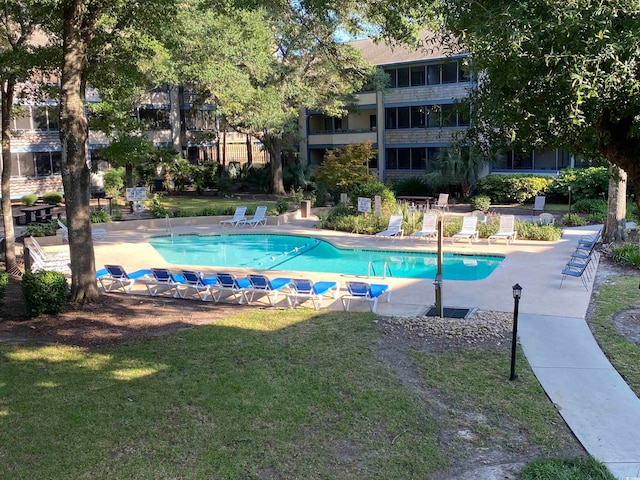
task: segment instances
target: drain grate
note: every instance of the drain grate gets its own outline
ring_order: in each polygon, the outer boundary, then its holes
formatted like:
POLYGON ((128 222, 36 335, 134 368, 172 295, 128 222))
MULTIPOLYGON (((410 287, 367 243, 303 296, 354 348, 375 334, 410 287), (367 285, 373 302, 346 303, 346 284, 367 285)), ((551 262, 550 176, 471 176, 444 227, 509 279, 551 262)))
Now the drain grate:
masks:
MULTIPOLYGON (((474 309, 466 308, 457 308, 443 307, 443 316, 447 318, 457 318, 461 319, 466 318, 471 315, 474 309)), ((437 316, 436 307, 431 307, 425 315, 428 316, 433 316, 433 317, 437 316)))

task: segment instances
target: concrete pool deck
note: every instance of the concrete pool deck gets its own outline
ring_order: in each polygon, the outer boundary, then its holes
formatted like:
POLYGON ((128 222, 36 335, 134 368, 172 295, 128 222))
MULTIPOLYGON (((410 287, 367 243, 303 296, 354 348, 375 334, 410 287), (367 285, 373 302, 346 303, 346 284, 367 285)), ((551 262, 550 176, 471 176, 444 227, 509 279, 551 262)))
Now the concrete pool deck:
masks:
MULTIPOLYGON (((530 365, 547 394, 576 436, 589 453, 606 464, 616 478, 640 478, 640 401, 600 351, 584 319, 590 302, 593 279, 589 280, 586 290, 579 278, 567 278, 560 289, 561 271, 581 235, 596 233, 599 226, 566 229, 558 242, 542 242, 519 240, 507 246, 502 242, 490 246, 485 239, 473 244, 445 242, 445 252, 505 255, 505 260, 487 279, 472 281, 444 281, 443 302, 445 307, 463 307, 506 312, 513 312, 512 286, 518 282, 523 288, 520 309, 519 339, 530 365)), ((331 242, 338 246, 408 250, 436 251, 436 243, 406 238, 392 239, 317 230, 313 219, 297 219, 282 225, 271 225, 254 229, 220 228, 217 219, 209 218, 181 226, 173 225, 170 230, 175 234, 258 233, 285 233, 314 236, 331 242)), ((94 242, 97 269, 109 263, 121 264, 129 272, 140 268, 161 267, 181 268, 167 263, 146 241, 150 237, 168 234, 169 226, 160 221, 123 225, 121 230, 112 230, 103 241, 94 242)), ((388 283, 393 289, 391 304, 381 301, 378 305, 379 315, 402 316, 421 316, 434 302, 434 287, 431 280, 371 277, 368 281, 375 283, 388 283)), ((299 272, 269 271, 269 276, 286 276, 339 281, 344 293, 345 281, 355 277, 336 274, 303 274, 299 272)), ((323 303, 331 309, 343 309, 340 300, 323 303)), ((211 274, 216 269, 198 268, 211 274)), ((357 309, 368 310, 368 305, 358 305, 357 309)), ((237 270, 246 275, 247 270, 237 270)))

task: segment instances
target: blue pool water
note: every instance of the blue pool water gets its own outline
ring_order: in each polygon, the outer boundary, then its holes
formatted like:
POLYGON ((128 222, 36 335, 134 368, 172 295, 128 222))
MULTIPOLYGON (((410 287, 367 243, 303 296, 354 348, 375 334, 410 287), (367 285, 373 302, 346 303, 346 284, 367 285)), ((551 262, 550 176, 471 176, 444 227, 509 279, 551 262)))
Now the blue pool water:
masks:
MULTIPOLYGON (((437 258, 435 253, 410 252, 391 250, 350 249, 338 248, 325 241, 309 237, 286 235, 246 234, 209 236, 187 235, 158 237, 151 239, 150 243, 169 264, 217 267, 234 267, 255 269, 318 272, 358 275, 367 275, 368 265, 372 262, 372 275, 382 276, 385 262, 387 262, 391 273, 387 276, 411 278, 435 278, 437 267, 437 258)), ((504 257, 472 255, 444 254, 443 280, 478 280, 486 278, 502 261, 504 257)))

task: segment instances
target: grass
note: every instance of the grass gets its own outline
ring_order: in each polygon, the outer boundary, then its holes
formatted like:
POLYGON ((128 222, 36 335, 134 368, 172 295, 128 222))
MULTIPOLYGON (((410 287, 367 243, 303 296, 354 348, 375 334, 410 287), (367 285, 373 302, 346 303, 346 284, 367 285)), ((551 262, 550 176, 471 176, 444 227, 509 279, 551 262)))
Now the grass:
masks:
POLYGON ((638 278, 629 276, 617 276, 612 278, 601 287, 593 303, 594 308, 593 313, 588 320, 593 333, 601 348, 612 364, 625 380, 636 395, 640 396, 640 348, 617 332, 613 323, 613 315, 620 310, 639 306, 638 297, 638 278))
MULTIPOLYGON (((439 435, 460 421, 454 410, 448 419, 435 418, 425 395, 403 386, 395 371, 375 356, 380 337, 373 315, 300 309, 291 311, 259 310, 223 319, 212 325, 165 337, 89 351, 65 346, 28 346, 0 344, 0 475, 3 479, 32 478, 170 478, 247 479, 259 478, 422 479, 447 467, 448 453, 439 446, 439 435)), ((490 420, 483 437, 489 442, 504 438, 497 423, 521 428, 526 415, 529 440, 539 452, 549 452, 572 440, 569 435, 561 439, 556 428, 560 420, 520 355, 519 382, 508 382, 508 359, 505 354, 488 351, 439 356, 416 354, 419 374, 447 397, 483 411, 490 420)))
POLYGON ((534 461, 527 465, 519 474, 518 480, 615 480, 615 478, 607 469, 604 465, 591 458, 565 460, 555 459, 534 461))

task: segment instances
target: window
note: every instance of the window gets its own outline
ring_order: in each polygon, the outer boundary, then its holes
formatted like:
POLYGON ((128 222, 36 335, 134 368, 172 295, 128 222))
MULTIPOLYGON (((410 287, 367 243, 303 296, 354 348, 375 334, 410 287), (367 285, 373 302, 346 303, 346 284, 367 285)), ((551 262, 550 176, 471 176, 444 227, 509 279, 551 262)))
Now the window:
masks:
POLYGON ((441 105, 442 119, 442 127, 457 127, 457 117, 455 108, 453 104, 447 104, 441 105))
POLYGON ((411 148, 411 170, 426 170, 427 159, 426 148, 411 148))
POLYGON ((397 110, 398 128, 410 128, 410 107, 398 107, 397 110))
POLYGON ((377 127, 377 116, 374 114, 369 116, 369 120, 370 128, 371 130, 375 130, 377 127))
POLYGON ((411 67, 411 86, 420 86, 425 85, 425 69, 424 65, 419 67, 411 67))
POLYGON ((411 170, 411 148, 398 148, 397 159, 398 157, 398 169, 405 170, 411 170))
POLYGON ((440 160, 442 148, 440 147, 429 147, 425 150, 427 150, 427 170, 432 171, 437 170, 439 167, 440 160))
POLYGON ((408 87, 409 85, 409 67, 404 67, 406 68, 401 68, 397 69, 397 87, 408 87))
POLYGON ((389 88, 396 88, 397 86, 397 74, 396 69, 384 69, 385 73, 389 76, 389 88))
POLYGON ((458 77, 457 62, 453 61, 454 62, 448 62, 442 65, 442 84, 451 83, 457 83, 458 77))
POLYGON ((385 128, 388 129, 396 129, 397 127, 397 112, 395 108, 389 108, 385 109, 385 128))
POLYGON ((470 126, 470 104, 467 102, 463 102, 456 105, 458 113, 458 126, 470 126))
POLYGON ((58 129, 58 107, 50 107, 44 106, 42 107, 32 107, 33 123, 33 129, 40 130, 49 131, 58 129))
POLYGON ((163 130, 170 129, 169 113, 168 109, 139 108, 138 112, 140 121, 147 123, 148 127, 155 130, 163 130))
POLYGON ((16 115, 14 118, 14 130, 32 130, 31 121, 31 107, 27 106, 16 108, 16 115))
POLYGON ((427 150, 422 147, 415 147, 413 148, 390 148, 386 149, 386 168, 390 170, 425 170, 427 161, 427 150))
POLYGON ((557 170, 556 161, 556 156, 555 151, 551 150, 540 152, 535 151, 535 169, 548 170, 557 170))
POLYGON ((51 163, 50 152, 35 152, 36 173, 38 177, 46 176, 50 176, 52 173, 52 168, 51 163))
POLYGON ((411 128, 424 128, 426 120, 426 110, 424 106, 415 106, 411 108, 411 128))
POLYGON ((470 81, 469 67, 468 62, 460 61, 458 63, 458 82, 464 83, 470 81))
POLYGON ((441 126, 441 105, 433 105, 429 107, 428 124, 428 128, 436 128, 441 126))
POLYGON ((441 65, 439 64, 427 65, 427 85, 436 85, 441 83, 440 76, 440 71, 441 65))
POLYGON ((392 148, 388 148, 390 149, 386 149, 386 159, 385 163, 386 169, 392 170, 396 170, 398 168, 397 165, 397 150, 399 149, 392 148))

